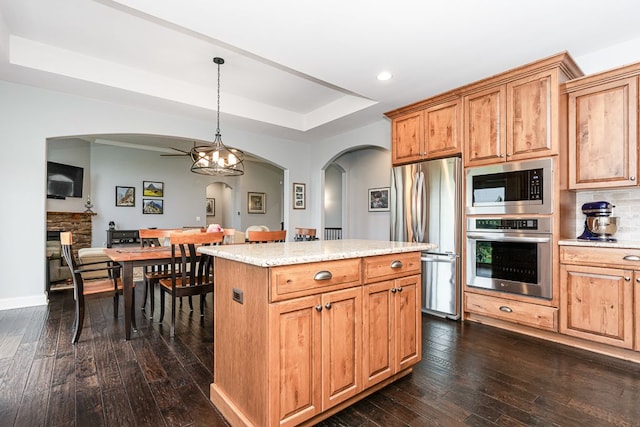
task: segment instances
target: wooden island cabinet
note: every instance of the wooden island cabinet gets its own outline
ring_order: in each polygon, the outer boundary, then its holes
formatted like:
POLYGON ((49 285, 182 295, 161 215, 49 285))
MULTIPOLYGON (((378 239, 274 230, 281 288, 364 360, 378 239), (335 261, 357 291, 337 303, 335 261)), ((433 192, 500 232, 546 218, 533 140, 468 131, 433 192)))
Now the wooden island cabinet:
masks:
POLYGON ((412 366, 421 360, 420 251, 432 248, 431 244, 353 240, 319 241, 209 247, 200 250, 215 256, 214 341, 214 375, 210 399, 233 426, 285 426, 312 425, 410 372, 412 366))

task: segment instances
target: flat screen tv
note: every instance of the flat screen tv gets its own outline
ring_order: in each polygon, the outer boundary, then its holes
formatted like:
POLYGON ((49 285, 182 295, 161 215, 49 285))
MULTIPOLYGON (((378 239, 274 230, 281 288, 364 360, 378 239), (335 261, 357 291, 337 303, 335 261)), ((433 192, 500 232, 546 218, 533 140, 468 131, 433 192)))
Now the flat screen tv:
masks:
POLYGON ((82 197, 83 179, 84 168, 80 167, 53 162, 48 161, 47 164, 47 198, 63 199, 67 197, 82 197))

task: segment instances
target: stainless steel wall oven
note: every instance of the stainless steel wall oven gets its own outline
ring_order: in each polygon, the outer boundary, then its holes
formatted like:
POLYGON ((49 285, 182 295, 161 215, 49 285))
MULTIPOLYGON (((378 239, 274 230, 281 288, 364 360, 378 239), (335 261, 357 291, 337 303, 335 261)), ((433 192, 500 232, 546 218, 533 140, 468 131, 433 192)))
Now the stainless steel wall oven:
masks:
POLYGON ((552 298, 552 232, 551 218, 545 217, 535 218, 483 217, 483 218, 467 218, 467 282, 468 286, 494 290, 548 299, 552 298))

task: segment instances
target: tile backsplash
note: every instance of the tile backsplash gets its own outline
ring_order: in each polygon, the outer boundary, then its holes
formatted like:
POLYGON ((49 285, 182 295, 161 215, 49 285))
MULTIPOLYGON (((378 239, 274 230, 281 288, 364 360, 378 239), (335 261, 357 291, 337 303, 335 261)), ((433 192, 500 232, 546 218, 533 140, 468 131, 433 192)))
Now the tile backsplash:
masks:
POLYGON ((640 189, 632 189, 601 190, 595 191, 581 191, 576 193, 576 230, 582 231, 584 224, 584 216, 582 213, 581 208, 584 203, 596 201, 606 201, 614 205, 613 216, 619 217, 618 224, 618 229, 615 237, 620 241, 640 241, 640 189))

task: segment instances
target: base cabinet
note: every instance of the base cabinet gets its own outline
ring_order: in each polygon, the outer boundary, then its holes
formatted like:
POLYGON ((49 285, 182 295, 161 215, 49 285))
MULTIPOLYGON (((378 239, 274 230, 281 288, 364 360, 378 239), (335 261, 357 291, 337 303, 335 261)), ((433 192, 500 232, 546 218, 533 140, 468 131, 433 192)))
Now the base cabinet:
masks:
POLYGON ((561 270, 563 289, 561 297, 562 314, 561 319, 561 333, 573 336, 629 349, 633 348, 633 271, 620 269, 583 266, 573 266, 562 265, 561 270))
POLYGON ((562 246, 560 250, 561 272, 561 333, 601 343, 628 349, 640 349, 640 313, 637 299, 640 294, 640 251, 620 248, 603 248, 562 246))
POLYGON ((364 386, 368 387, 386 379, 398 372, 418 362, 421 356, 420 315, 420 291, 421 277, 419 275, 372 284, 364 286, 363 316, 364 334, 363 339, 364 353, 365 357, 363 362, 364 386))
POLYGON ((476 314, 531 327, 538 329, 557 332, 557 308, 513 300, 496 296, 490 296, 469 292, 465 292, 464 303, 464 311, 468 313, 476 314))
POLYGON ((215 257, 214 337, 214 380, 211 386, 210 399, 232 426, 285 426, 312 425, 380 388, 411 372, 410 367, 421 359, 420 251, 388 255, 378 255, 281 266, 265 267, 215 257), (388 365, 389 372, 369 382, 362 366, 373 360, 372 366, 388 365))
POLYGON ((360 324, 361 310, 361 287, 350 289, 273 304, 271 312, 271 324, 277 326, 278 332, 273 344, 280 348, 276 365, 269 368, 279 375, 271 394, 279 401, 277 405, 278 411, 273 414, 278 416, 270 425, 294 426, 326 409, 355 395, 361 390, 361 331, 360 324))

